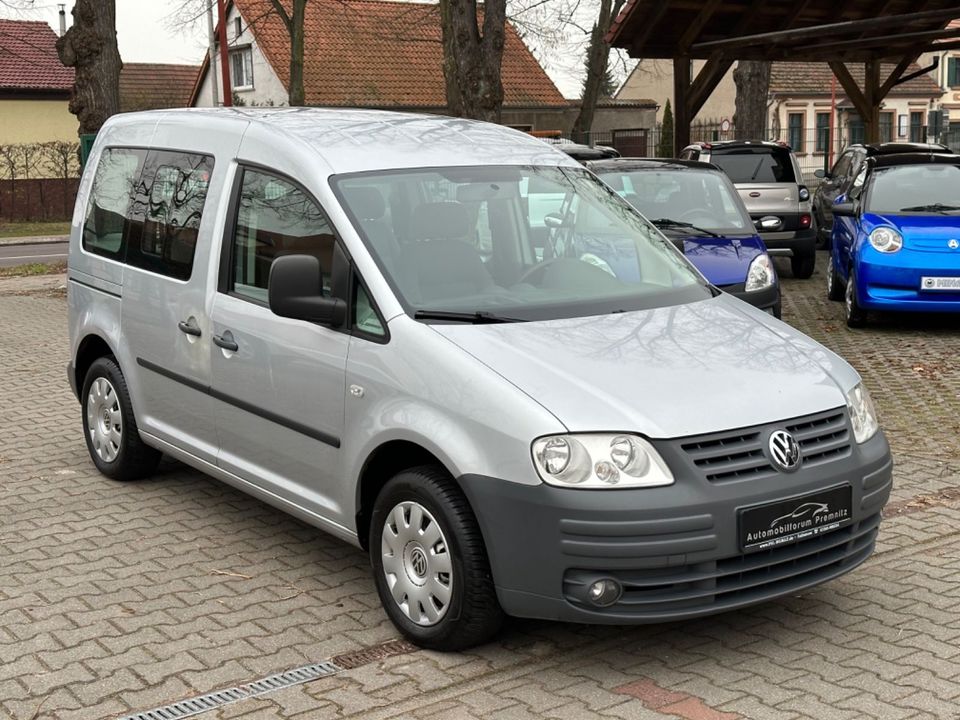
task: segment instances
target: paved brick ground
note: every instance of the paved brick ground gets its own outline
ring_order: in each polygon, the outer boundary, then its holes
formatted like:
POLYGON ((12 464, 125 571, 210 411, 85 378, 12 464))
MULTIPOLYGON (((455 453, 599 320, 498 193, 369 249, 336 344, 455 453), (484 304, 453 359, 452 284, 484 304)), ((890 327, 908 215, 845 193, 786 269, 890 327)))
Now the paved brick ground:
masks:
MULTIPOLYGON (((959 330, 947 320, 894 319, 857 333, 843 327, 840 306, 825 301, 820 273, 811 282, 786 281, 785 318, 838 351, 859 367, 873 391, 897 454, 895 499, 881 533, 878 553, 857 572, 800 596, 696 622, 624 629, 514 621, 496 642, 468 653, 444 655, 419 651, 374 661, 333 676, 225 707, 203 718, 403 718, 513 720, 528 718, 758 718, 960 718, 960 448, 955 440, 960 409, 959 330)), ((380 610, 363 553, 204 476, 171 462, 149 481, 119 485, 98 476, 87 458, 80 432, 79 409, 65 382, 65 303, 55 280, 39 286, 0 282, 0 623, 0 718, 83 720, 113 717, 382 643, 397 636, 380 610)))

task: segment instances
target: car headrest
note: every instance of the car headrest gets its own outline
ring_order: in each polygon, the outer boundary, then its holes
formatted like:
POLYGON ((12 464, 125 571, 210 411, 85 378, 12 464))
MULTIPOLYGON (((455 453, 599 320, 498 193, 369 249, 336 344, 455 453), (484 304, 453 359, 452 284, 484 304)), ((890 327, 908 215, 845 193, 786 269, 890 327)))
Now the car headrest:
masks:
POLYGON ((469 216, 466 206, 456 202, 436 202, 422 204, 414 208, 411 219, 411 236, 418 240, 449 239, 459 239, 468 237, 470 233, 470 225, 469 216))
POLYGON ((384 216, 386 208, 385 202, 381 194, 376 188, 367 186, 351 187, 346 193, 348 202, 351 208, 358 217, 363 220, 377 220, 384 216))

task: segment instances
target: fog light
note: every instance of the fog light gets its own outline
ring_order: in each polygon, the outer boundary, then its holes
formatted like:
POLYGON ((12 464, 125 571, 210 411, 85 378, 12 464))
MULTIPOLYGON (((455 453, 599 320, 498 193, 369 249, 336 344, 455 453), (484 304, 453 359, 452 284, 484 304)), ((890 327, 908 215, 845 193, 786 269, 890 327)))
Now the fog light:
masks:
POLYGON ((616 580, 610 579, 604 579, 593 582, 588 589, 588 598, 591 603, 600 607, 606 607, 615 603, 620 599, 622 592, 622 587, 616 580))

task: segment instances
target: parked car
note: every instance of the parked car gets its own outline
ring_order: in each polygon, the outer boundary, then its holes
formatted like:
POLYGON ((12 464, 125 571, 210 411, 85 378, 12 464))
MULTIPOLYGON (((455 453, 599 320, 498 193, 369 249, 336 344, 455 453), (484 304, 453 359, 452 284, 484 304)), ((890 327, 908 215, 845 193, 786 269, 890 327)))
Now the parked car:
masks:
POLYGON ((831 262, 827 275, 827 294, 831 300, 844 300, 847 325, 858 328, 867 322, 867 311, 933 311, 960 312, 960 156, 949 154, 879 154, 867 157, 858 175, 850 185, 849 195, 839 195, 833 207, 831 262))
POLYGON ((827 171, 820 169, 815 171, 815 177, 823 179, 813 196, 812 209, 818 234, 817 245, 829 249, 833 220, 832 206, 839 195, 848 193, 855 178, 859 175, 866 158, 882 155, 909 153, 951 153, 946 145, 896 142, 873 144, 856 144, 848 146, 838 157, 831 170, 827 171))
POLYGON ((793 275, 798 278, 807 279, 814 273, 816 257, 816 231, 813 223, 809 189, 805 186, 801 170, 793 153, 787 143, 762 141, 723 141, 710 143, 694 143, 681 151, 680 158, 708 162, 720 167, 733 181, 754 221, 769 218, 770 230, 762 228, 761 235, 771 255, 789 257, 793 275))
POLYGON ((536 139, 501 126, 443 117, 340 109, 219 109, 115 114, 99 131, 80 184, 69 249, 69 379, 81 404, 82 429, 93 464, 105 475, 122 481, 150 475, 163 452, 368 551, 384 610, 402 634, 425 647, 450 650, 482 642, 496 633, 504 614, 588 623, 645 623, 707 615, 799 592, 848 572, 870 556, 891 486, 891 456, 868 393, 851 365, 796 330, 712 287, 660 232, 587 169, 536 139), (579 250, 580 239, 631 240, 635 275, 617 278, 579 250), (536 228, 529 215, 539 195, 563 198, 536 228), (827 509, 801 514, 812 503, 827 509))
POLYGON ((780 284, 772 262, 742 201, 728 177, 714 165, 693 161, 630 158, 588 162, 587 166, 638 210, 675 244, 713 285, 777 317, 781 316, 780 284))
POLYGON ((546 141, 576 160, 582 163, 589 161, 621 157, 619 151, 612 147, 600 145, 588 145, 580 144, 565 140, 546 139, 546 141))

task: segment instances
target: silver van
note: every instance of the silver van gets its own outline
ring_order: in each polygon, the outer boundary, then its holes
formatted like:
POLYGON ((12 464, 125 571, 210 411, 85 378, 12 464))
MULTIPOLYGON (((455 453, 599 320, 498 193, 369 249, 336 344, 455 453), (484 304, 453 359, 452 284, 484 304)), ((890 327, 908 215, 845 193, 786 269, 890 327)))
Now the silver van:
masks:
POLYGON ((93 462, 104 475, 122 481, 149 475, 165 453, 367 550, 384 609, 403 635, 425 647, 456 650, 491 638, 506 615, 591 623, 643 623, 697 617, 788 595, 839 576, 870 556, 891 486, 892 460, 868 393, 849 364, 785 324, 711 286, 656 228, 576 161, 537 139, 503 127, 457 119, 371 111, 299 109, 136 112, 111 118, 98 135, 80 185, 69 250, 70 381, 82 406, 83 433, 93 462))

